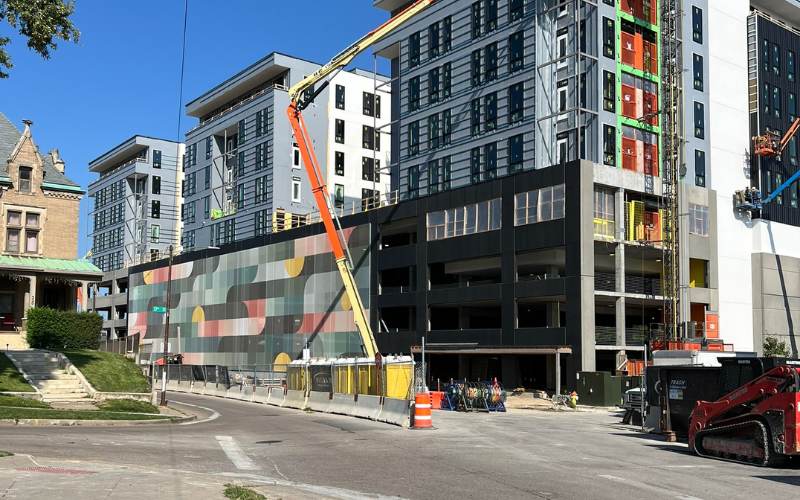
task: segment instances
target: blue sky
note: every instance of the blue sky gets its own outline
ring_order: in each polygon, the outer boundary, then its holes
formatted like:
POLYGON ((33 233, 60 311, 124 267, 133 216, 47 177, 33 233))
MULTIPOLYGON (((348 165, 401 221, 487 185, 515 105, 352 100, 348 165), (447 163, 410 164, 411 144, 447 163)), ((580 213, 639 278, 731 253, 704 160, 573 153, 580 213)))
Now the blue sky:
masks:
MULTIPOLYGON (((12 36, 12 43, 8 48, 14 64, 10 78, 0 81, 0 110, 20 128, 22 119, 32 119, 34 137, 43 153, 57 147, 67 163, 67 175, 85 188, 96 177, 87 170, 88 162, 135 134, 175 139, 177 131, 178 97, 183 11, 184 0, 138 0, 133 1, 79 0, 73 20, 82 33, 78 44, 61 44, 48 61, 29 51, 21 37, 11 33, 7 24, 0 23, 0 36, 12 36)), ((225 0, 190 0, 183 102, 190 100, 272 51, 278 51, 322 63, 387 19, 387 14, 372 7, 372 0, 225 0)), ((81 204, 79 257, 91 247, 87 237, 89 200, 86 196, 81 204)), ((372 68, 372 56, 363 54, 354 65, 366 68, 372 68)), ((195 125, 195 119, 183 116, 182 132, 195 125)))

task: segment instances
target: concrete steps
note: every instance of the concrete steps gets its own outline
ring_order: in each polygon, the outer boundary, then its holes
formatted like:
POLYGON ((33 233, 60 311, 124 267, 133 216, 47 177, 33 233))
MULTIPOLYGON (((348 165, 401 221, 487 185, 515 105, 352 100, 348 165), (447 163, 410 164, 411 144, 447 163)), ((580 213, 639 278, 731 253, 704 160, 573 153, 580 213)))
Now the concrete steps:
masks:
POLYGON ((18 366, 31 384, 39 390, 45 402, 69 402, 83 400, 89 397, 76 375, 69 374, 59 367, 58 356, 48 351, 29 350, 25 351, 11 351, 6 354, 18 366))
POLYGON ((26 332, 6 332, 0 333, 0 349, 5 350, 7 348, 13 350, 18 350, 29 349, 26 337, 26 332))

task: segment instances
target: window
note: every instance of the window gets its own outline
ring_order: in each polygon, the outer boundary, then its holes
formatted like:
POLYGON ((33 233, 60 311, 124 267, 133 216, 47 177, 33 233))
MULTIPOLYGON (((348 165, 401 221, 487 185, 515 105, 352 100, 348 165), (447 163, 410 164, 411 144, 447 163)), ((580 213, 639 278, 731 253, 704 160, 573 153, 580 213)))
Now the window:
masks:
POLYGON ((787 52, 787 65, 786 70, 787 74, 787 78, 789 82, 795 82, 795 53, 789 49, 787 52))
POLYGON ((432 104, 438 102, 440 93, 440 68, 434 68, 428 71, 428 98, 429 104, 432 104))
POLYGON ((568 63, 567 57, 568 47, 568 29, 563 29, 558 31, 556 42, 556 50, 557 68, 559 69, 567 67, 568 63))
POLYGON ((26 228, 39 228, 40 214, 32 212, 26 212, 26 228))
POLYGON ((419 110, 420 104, 420 78, 421 77, 417 76, 410 79, 408 83, 409 101, 408 107, 410 112, 414 111, 419 110))
POLYGON ((557 151, 557 163, 562 164, 567 161, 568 153, 568 147, 567 138, 565 134, 558 134, 556 143, 557 151))
POLYGON ((301 202, 301 182, 299 178, 292 178, 292 202, 299 203, 301 202))
POLYGON ((481 149, 478 147, 476 147, 471 150, 470 155, 470 160, 471 182, 476 183, 480 182, 481 178, 482 165, 481 164, 481 149))
POLYGON ((380 202, 380 195, 379 191, 370 189, 362 188, 362 210, 367 210, 378 207, 380 202))
POLYGON ((615 238, 615 224, 616 218, 615 195, 615 190, 596 186, 594 190, 593 215, 594 221, 594 235, 603 239, 612 240, 615 238))
POLYGON ((407 190, 408 188, 409 197, 414 198, 418 196, 419 186, 419 177, 420 179, 419 166, 415 165, 409 168, 408 179, 408 183, 407 190))
MULTIPOLYGON (((256 126, 256 132, 255 130, 256 137, 261 137, 265 133, 266 129, 266 118, 267 110, 260 110, 256 112, 255 118, 256 126)), ((206 159, 209 159, 208 154, 208 150, 209 146, 207 139, 206 152, 206 159)))
POLYGON ((442 133, 441 145, 447 145, 451 143, 452 133, 452 127, 451 112, 448 108, 447 110, 442 111, 441 123, 442 133))
POLYGON ((474 99, 471 101, 470 116, 470 127, 472 136, 476 136, 480 134, 481 130, 481 112, 480 99, 474 99))
POLYGON ((763 93, 761 97, 761 102, 762 100, 764 106, 763 111, 765 115, 769 115, 771 112, 770 106, 771 100, 770 98, 771 94, 771 85, 768 83, 764 83, 763 89, 763 93))
POLYGON ((516 194, 515 197, 515 226, 544 222, 564 218, 565 210, 565 184, 561 184, 516 194))
POLYGON ((208 219, 210 215, 210 196, 207 196, 203 198, 203 213, 204 219, 208 219))
POLYGON ((362 146, 364 149, 368 149, 376 151, 380 151, 380 137, 379 133, 372 126, 362 125, 362 146))
POLYGON ((419 65, 420 61, 420 33, 416 32, 409 36, 409 67, 413 68, 419 65))
POLYGON ((345 140, 345 124, 344 120, 340 119, 335 119, 335 142, 340 144, 344 144, 345 140))
POLYGON ((245 184, 238 184, 236 187, 236 206, 237 210, 244 208, 246 204, 245 184))
POLYGON ((512 73, 521 69, 524 67, 524 32, 521 31, 511 34, 508 39, 509 53, 508 72, 512 73))
POLYGON ((270 215, 267 209, 256 212, 255 217, 255 236, 261 236, 268 234, 270 215))
POLYGON ((694 89, 701 91, 703 91, 704 84, 703 57, 697 54, 693 54, 693 63, 694 85, 694 89))
POLYGON ((442 47, 441 49, 443 53, 450 51, 452 47, 452 20, 451 16, 445 17, 442 22, 442 38, 441 43, 442 47))
POLYGON ((442 98, 449 98, 451 95, 451 63, 447 61, 442 67, 442 98))
POLYGON ((769 42, 765 38, 762 42, 762 65, 764 72, 768 72, 770 68, 770 59, 769 42))
POLYGON ((246 134, 246 121, 243 119, 238 122, 238 145, 241 146, 245 144, 247 139, 246 134))
POLYGON ((160 218, 160 201, 158 200, 152 200, 151 203, 151 218, 158 219, 160 218))
POLYGON ((772 86, 772 108, 775 118, 780 118, 781 116, 782 101, 781 96, 781 89, 776 86, 772 86))
POLYGON ((793 166, 798 166, 797 143, 796 136, 793 136, 790 140, 787 147, 788 151, 789 162, 793 166))
POLYGON ((508 120, 509 124, 517 123, 523 120, 524 116, 524 82, 520 82, 513 85, 508 89, 508 103, 509 108, 508 113, 508 120))
POLYGON ((25 193, 31 193, 32 189, 31 184, 32 172, 32 168, 23 166, 19 167, 19 182, 18 191, 25 193))
POLYGON ((473 39, 477 38, 481 36, 481 6, 480 1, 475 1, 471 6, 471 31, 473 39))
MULTIPOLYGON (((778 173, 776 174, 775 175, 775 189, 777 189, 777 187, 781 186, 783 182, 783 175, 778 173)), ((776 204, 778 205, 782 205, 783 203, 783 196, 782 191, 780 195, 779 193, 775 198, 776 204)))
POLYGON ((245 152, 240 150, 237 156, 236 169, 236 177, 243 177, 245 174, 245 152))
POLYGON ((513 173, 523 169, 523 134, 513 136, 508 139, 509 163, 508 172, 513 173))
POLYGON ((772 57, 771 59, 773 72, 776 76, 780 76, 780 62, 781 50, 780 46, 776 44, 771 44, 772 52, 772 57))
POLYGON ((442 174, 439 167, 440 164, 439 160, 432 160, 428 162, 427 167, 429 175, 429 194, 434 194, 440 191, 442 179, 442 174))
POLYGON ((603 110, 611 112, 615 112, 616 95, 616 77, 614 73, 607 71, 603 71, 603 110))
POLYGON ((20 229, 7 229, 6 234, 6 252, 13 253, 18 253, 19 251, 20 229))
POLYGON ((614 126, 603 124, 603 164, 610 166, 616 166, 616 130, 614 126))
POLYGON ((261 143, 257 144, 256 149, 256 170, 262 169, 266 167, 266 143, 261 143))
POLYGON ((160 225, 154 225, 156 224, 152 225, 151 226, 150 242, 152 243, 159 243, 160 237, 160 225))
POLYGON ((408 145, 409 155, 414 155, 419 153, 419 122, 415 121, 408 125, 408 145))
POLYGON ((705 178, 706 174, 705 161, 705 152, 700 150, 695 150, 695 185, 701 187, 705 187, 705 178))
POLYGON ((692 8, 692 22, 693 38, 694 42, 702 44, 703 42, 703 19, 702 10, 694 5, 692 8))
POLYGON ((380 161, 371 157, 362 157, 362 180, 369 181, 380 182, 380 175, 379 171, 380 167, 380 161))
POLYGON ((497 78, 498 74, 497 41, 488 45, 484 49, 484 81, 492 81, 497 78))
POLYGON ((496 143, 490 143, 484 146, 484 179, 492 179, 496 178, 497 168, 497 147, 496 143))
POLYGON ((210 188, 211 178, 211 170, 210 166, 206 166, 204 170, 204 185, 206 190, 210 188))
POLYGON ((344 110, 345 108, 345 87, 337 84, 335 87, 335 105, 337 109, 344 110))
MULTIPOLYGON (((558 111, 562 113, 567 111, 568 103, 568 83, 565 79, 564 81, 558 82, 557 86, 558 104, 558 111)), ((566 114, 558 117, 559 120, 566 119, 566 114)))
MULTIPOLYGON (((152 165, 153 163, 153 168, 161 168, 162 162, 162 152, 159 150, 153 150, 153 158, 152 165)), ((196 144, 195 147, 196 149, 196 144)))
POLYGON ((345 157, 344 152, 335 151, 335 174, 341 176, 345 176, 345 157))
POLYGON ((437 149, 440 145, 439 114, 433 114, 428 117, 427 123, 428 131, 428 149, 437 149))
POLYGON ((789 91, 787 99, 787 106, 788 120, 791 124, 797 117, 797 103, 796 94, 789 91))
POLYGON ((704 119, 704 103, 694 102, 694 136, 700 139, 704 139, 705 132, 704 119))
POLYGON ((437 21, 429 26, 428 31, 428 55, 429 59, 431 59, 439 56, 440 52, 440 27, 437 21))
POLYGON ((430 212, 426 215, 427 241, 431 241, 502 229, 502 205, 500 197, 478 203, 440 211, 430 212))
POLYGON ((485 131, 494 131, 497 127, 497 98, 496 91, 487 95, 484 99, 484 127, 485 131))
POLYGON ((301 156, 299 147, 297 143, 292 143, 292 168, 300 168, 301 164, 301 156))
POLYGON ((151 186, 151 190, 152 194, 157 195, 161 193, 161 177, 157 176, 153 176, 151 186))
POLYGON ((212 156, 213 146, 213 139, 212 137, 208 137, 207 139, 206 137, 205 152, 205 158, 206 160, 210 160, 212 156))
POLYGON ((708 236, 709 221, 708 220, 708 207, 690 203, 689 206, 689 232, 693 234, 704 236, 708 236))
POLYGON ((498 9, 497 0, 485 0, 485 14, 484 18, 485 28, 485 32, 491 32, 497 28, 498 13, 498 9))
POLYGON ((471 82, 473 86, 479 86, 481 83, 481 49, 472 50, 470 64, 471 78, 471 82))
POLYGON ((603 17, 603 55, 612 59, 615 57, 615 45, 616 41, 615 22, 611 19, 603 17))
POLYGON ((267 176, 262 176, 255 179, 254 190, 254 203, 257 204, 265 203, 267 200, 268 185, 267 184, 267 176))
POLYGON ((509 0, 509 22, 513 22, 521 19, 524 15, 524 8, 525 0, 509 0))
POLYGON ((366 92, 362 92, 362 103, 363 113, 365 116, 376 117, 380 118, 380 114, 376 112, 376 95, 372 93, 366 92))
POLYGON ((334 184, 334 208, 340 208, 344 206, 344 197, 345 199, 344 190, 344 185, 340 184, 334 184))
POLYGON ((21 222, 22 212, 16 211, 7 211, 7 226, 21 226, 21 222))

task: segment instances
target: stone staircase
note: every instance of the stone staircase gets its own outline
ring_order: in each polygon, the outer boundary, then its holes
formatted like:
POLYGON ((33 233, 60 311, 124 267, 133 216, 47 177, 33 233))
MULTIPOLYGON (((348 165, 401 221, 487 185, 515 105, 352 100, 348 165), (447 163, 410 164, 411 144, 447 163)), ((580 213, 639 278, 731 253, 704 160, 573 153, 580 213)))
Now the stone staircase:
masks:
POLYGON ((26 338, 26 332, 10 332, 2 331, 0 334, 0 349, 4 350, 8 349, 19 350, 29 348, 26 338))
POLYGON ((29 382, 39 390, 45 402, 78 402, 88 399, 89 395, 82 386, 76 375, 66 373, 59 365, 57 354, 48 351, 38 350, 22 350, 20 351, 8 351, 7 355, 27 378, 29 382))

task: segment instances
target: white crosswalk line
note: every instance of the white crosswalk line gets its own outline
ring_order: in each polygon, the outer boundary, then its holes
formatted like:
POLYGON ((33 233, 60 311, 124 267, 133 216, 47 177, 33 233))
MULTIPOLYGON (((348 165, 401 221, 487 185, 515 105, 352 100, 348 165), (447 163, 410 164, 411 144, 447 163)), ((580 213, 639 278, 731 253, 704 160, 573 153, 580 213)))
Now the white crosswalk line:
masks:
POLYGON ((261 468, 251 460, 238 445, 233 437, 229 436, 215 436, 222 449, 226 455, 236 467, 237 469, 244 470, 258 470, 261 468))

